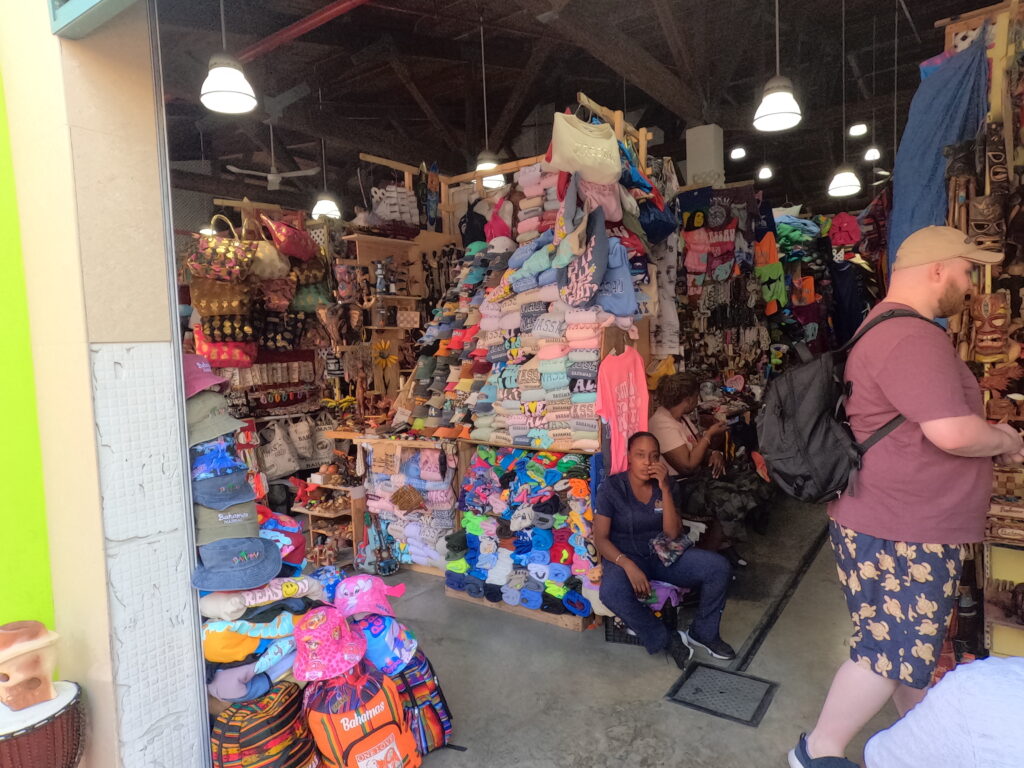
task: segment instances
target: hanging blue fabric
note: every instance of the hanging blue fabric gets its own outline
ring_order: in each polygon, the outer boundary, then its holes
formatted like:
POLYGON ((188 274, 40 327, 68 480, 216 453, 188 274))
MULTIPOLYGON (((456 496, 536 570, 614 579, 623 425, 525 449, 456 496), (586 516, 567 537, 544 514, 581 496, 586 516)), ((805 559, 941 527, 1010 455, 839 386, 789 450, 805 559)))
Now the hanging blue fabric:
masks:
POLYGON ((984 122, 987 111, 987 66, 986 51, 987 29, 983 29, 971 46, 943 63, 922 81, 912 101, 906 126, 900 144, 893 173, 893 203, 889 235, 889 265, 891 269, 898 248, 905 238, 923 226, 945 224, 947 209, 947 192, 944 174, 946 163, 942 152, 944 147, 975 137, 984 122))

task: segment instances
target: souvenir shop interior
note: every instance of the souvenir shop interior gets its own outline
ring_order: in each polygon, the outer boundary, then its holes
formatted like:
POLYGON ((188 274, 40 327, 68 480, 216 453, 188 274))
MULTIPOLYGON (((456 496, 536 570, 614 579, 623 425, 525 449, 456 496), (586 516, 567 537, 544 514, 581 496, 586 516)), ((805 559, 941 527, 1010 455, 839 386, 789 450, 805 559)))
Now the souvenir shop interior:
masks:
MULTIPOLYGON (((924 188, 932 214, 1006 254, 1005 264, 977 271, 978 298, 948 332, 985 389, 989 418, 1024 422, 1022 204, 1019 183, 1023 23, 1004 8, 970 13, 964 3, 846 2, 827 19, 798 3, 709 3, 693 14, 678 3, 425 2, 162 1, 157 3, 195 526, 195 567, 213 766, 659 764, 666 749, 687 749, 722 766, 792 742, 792 722, 811 726, 833 669, 844 658, 848 623, 828 550, 825 507, 797 502, 776 489, 759 451, 757 423, 767 386, 790 365, 843 345, 886 291, 892 233, 913 223, 898 211, 902 183, 924 188), (659 438, 667 474, 688 478, 680 510, 689 540, 724 557, 732 568, 720 633, 729 653, 698 646, 686 671, 654 654, 602 599, 602 557, 594 530, 601 485, 626 468, 627 440, 645 430, 659 438), (746 692, 701 697, 701 677, 716 670, 733 672, 746 692)), ((972 551, 939 672, 980 657, 1024 654, 1024 473, 999 468, 987 540, 972 551)), ((690 626, 705 592, 655 581, 643 607, 673 632, 690 626)))

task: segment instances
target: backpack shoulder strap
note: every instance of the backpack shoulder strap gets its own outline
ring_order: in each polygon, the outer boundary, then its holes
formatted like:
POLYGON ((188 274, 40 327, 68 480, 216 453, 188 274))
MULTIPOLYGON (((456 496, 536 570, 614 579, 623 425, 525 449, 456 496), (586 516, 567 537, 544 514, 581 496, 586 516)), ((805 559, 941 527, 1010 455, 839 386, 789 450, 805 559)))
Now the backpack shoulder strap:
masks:
POLYGON ((889 320, 897 318, 906 317, 916 318, 929 323, 938 327, 932 320, 929 320, 919 313, 913 310, 893 309, 882 313, 860 328, 850 340, 837 351, 842 352, 848 351, 868 332, 878 325, 889 320))

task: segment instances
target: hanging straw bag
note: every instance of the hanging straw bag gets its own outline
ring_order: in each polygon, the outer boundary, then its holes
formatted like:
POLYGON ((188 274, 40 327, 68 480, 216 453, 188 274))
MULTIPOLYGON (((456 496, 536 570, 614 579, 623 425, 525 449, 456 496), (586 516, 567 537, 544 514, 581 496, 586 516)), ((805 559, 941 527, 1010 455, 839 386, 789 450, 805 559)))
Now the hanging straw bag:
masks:
POLYGON ((291 265, 286 257, 282 255, 272 241, 266 238, 265 231, 258 221, 248 218, 243 222, 243 236, 250 236, 257 245, 251 269, 251 273, 256 277, 263 280, 277 279, 287 277, 291 269, 291 265))
POLYGON ((230 237, 215 235, 194 235, 195 240, 185 262, 185 266, 194 276, 227 282, 237 282, 245 280, 250 273, 258 242, 244 240, 239 237, 230 221, 225 216, 218 214, 211 219, 211 227, 217 219, 223 220, 227 225, 231 233, 230 237))
POLYGON ((282 255, 302 261, 307 261, 318 256, 320 252, 319 247, 308 232, 292 226, 282 221, 274 221, 265 214, 261 214, 260 217, 263 224, 270 230, 274 243, 282 255))
POLYGON ((619 179, 621 172, 618 143, 611 126, 604 124, 595 125, 584 121, 571 114, 555 113, 552 131, 552 151, 550 164, 561 171, 579 172, 582 179, 598 184, 612 184, 619 179))

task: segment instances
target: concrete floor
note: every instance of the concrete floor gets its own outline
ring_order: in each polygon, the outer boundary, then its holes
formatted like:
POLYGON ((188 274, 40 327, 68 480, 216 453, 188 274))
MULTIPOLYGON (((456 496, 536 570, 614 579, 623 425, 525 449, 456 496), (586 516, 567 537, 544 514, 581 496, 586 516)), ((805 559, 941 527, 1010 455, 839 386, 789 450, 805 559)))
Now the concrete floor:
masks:
MULTIPOLYGON (((455 718, 454 742, 469 749, 465 753, 442 749, 424 761, 431 768, 532 768, 675 767, 740 768, 787 765, 785 754, 801 733, 812 726, 835 669, 848 655, 843 644, 849 633, 849 619, 837 585, 833 559, 827 544, 818 555, 748 669, 749 673, 781 684, 758 729, 738 724, 668 702, 663 697, 680 673, 663 655, 649 656, 637 647, 606 643, 602 630, 577 633, 444 597, 440 579, 413 573, 402 573, 409 590, 395 605, 397 614, 412 627, 437 671, 455 718)), ((865 738, 895 720, 895 710, 885 710, 851 749, 848 758, 859 761, 865 738)), ((742 638, 731 638, 724 623, 723 636, 738 645, 742 638)), ((709 660, 699 651, 695 659, 709 660)))

